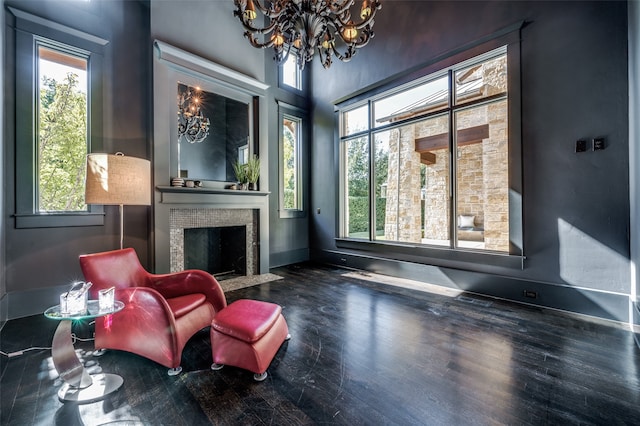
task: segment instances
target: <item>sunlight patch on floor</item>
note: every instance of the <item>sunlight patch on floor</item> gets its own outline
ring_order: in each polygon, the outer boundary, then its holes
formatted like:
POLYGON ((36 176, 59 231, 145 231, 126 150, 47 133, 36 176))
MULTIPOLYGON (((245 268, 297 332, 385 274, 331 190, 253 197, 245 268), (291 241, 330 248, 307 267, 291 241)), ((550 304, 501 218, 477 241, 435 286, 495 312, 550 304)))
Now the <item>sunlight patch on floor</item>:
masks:
POLYGON ((352 278, 385 284, 403 288, 431 293, 449 297, 455 297, 463 293, 464 291, 436 285, 413 280, 389 276, 363 271, 355 271, 342 274, 342 276, 352 278))

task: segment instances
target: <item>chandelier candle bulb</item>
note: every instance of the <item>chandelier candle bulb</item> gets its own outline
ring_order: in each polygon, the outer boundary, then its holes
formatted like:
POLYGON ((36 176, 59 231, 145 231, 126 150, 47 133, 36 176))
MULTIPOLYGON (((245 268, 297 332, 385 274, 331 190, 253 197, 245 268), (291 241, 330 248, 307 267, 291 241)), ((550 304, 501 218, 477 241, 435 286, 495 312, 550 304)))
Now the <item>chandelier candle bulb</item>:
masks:
POLYGON ((357 38, 358 34, 358 32, 356 28, 352 25, 349 25, 344 28, 343 33, 343 34, 345 41, 351 42, 357 38))
POLYGON ((284 38, 281 34, 277 33, 272 36, 272 39, 275 46, 282 46, 284 43, 284 38))
POLYGON ((370 15, 371 17, 372 12, 370 4, 368 0, 363 0, 360 16, 362 20, 369 18, 370 15))
POLYGON ((252 0, 248 0, 247 3, 246 8, 244 12, 244 15, 247 20, 252 20, 256 19, 257 15, 256 10, 255 12, 255 7, 252 0))

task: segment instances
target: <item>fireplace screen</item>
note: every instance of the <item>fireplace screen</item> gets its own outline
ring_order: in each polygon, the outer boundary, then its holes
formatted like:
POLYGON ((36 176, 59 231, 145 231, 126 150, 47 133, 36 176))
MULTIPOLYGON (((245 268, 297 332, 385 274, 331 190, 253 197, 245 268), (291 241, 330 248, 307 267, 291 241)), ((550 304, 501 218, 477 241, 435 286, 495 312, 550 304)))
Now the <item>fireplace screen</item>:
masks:
POLYGON ((246 226, 227 226, 223 227, 189 228, 184 229, 184 255, 185 269, 201 269, 213 274, 219 280, 247 275, 246 242, 246 226))

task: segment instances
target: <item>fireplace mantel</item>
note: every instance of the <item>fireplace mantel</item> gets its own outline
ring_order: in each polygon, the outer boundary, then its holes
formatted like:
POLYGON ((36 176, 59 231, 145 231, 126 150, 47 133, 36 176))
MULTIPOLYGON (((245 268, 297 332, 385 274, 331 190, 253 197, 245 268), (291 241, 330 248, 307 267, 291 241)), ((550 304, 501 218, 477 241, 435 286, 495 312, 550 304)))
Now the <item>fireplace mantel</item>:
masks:
POLYGON ((164 186, 157 186, 156 191, 157 195, 156 212, 156 273, 171 273, 171 236, 170 221, 171 211, 177 209, 222 210, 245 210, 249 209, 258 211, 258 237, 257 241, 259 253, 258 274, 269 273, 268 214, 268 198, 269 192, 258 191, 236 190, 209 188, 191 188, 164 186))
POLYGON ((234 195, 251 197, 252 196, 268 196, 271 192, 248 190, 235 190, 229 189, 207 188, 189 188, 185 187, 163 186, 157 186, 158 191, 163 194, 190 194, 194 195, 207 194, 213 194, 234 195))

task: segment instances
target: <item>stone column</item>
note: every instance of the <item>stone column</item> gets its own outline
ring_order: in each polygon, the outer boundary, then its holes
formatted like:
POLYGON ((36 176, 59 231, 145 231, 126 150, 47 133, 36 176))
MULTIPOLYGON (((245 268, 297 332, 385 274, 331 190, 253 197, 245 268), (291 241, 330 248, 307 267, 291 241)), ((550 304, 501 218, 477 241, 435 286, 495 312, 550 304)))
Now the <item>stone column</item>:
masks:
POLYGON ((421 222, 420 177, 420 154, 415 151, 415 126, 409 125, 392 131, 389 140, 389 152, 385 228, 385 239, 392 241, 413 242, 420 243, 422 236, 421 222))
POLYGON ((488 105, 489 139, 483 143, 483 152, 485 204, 484 211, 484 230, 485 248, 489 250, 508 251, 509 247, 509 206, 507 129, 507 102, 504 101, 488 105))
POLYGON ((398 189, 399 157, 400 129, 393 129, 390 133, 389 140, 388 163, 387 182, 386 201, 385 218, 384 235, 386 240, 391 241, 398 241, 398 189))

